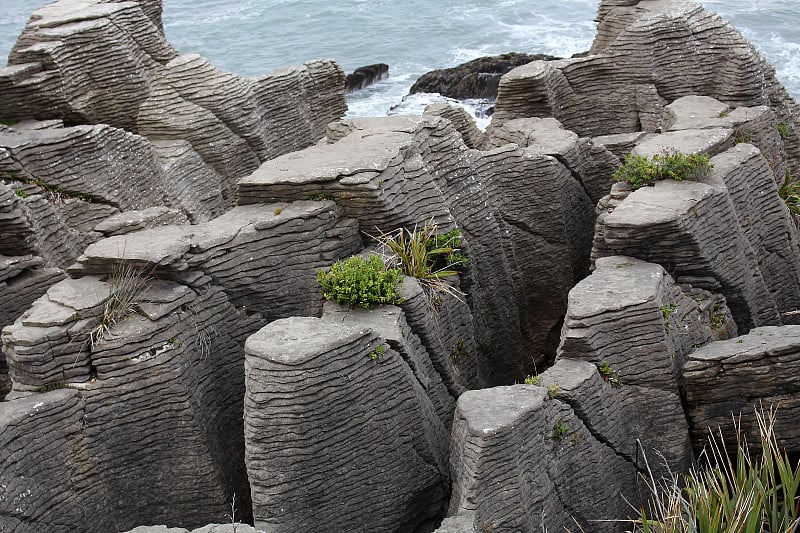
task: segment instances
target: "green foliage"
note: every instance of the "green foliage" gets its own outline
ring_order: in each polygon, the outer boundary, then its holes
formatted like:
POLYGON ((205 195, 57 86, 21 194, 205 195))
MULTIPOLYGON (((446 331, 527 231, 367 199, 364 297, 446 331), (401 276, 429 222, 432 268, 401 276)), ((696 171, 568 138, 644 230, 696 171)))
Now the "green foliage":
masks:
POLYGON ((677 305, 674 303, 668 303, 670 304, 665 304, 660 307, 660 311, 664 320, 668 320, 677 309, 677 305))
POLYGON ((793 183, 789 170, 787 169, 785 173, 785 178, 781 186, 778 191, 780 198, 782 199, 792 215, 796 216, 800 216, 800 183, 793 183))
POLYGON ((524 383, 527 385, 537 385, 537 386, 541 385, 541 375, 538 374, 534 376, 530 375, 526 376, 524 383))
POLYGON ((743 143, 750 143, 751 139, 751 134, 744 130, 739 130, 734 133, 733 137, 733 141, 735 145, 743 143))
POLYGON ((384 355, 386 351, 385 346, 381 344, 376 347, 369 355, 372 360, 376 362, 384 355))
POLYGON ((274 213, 275 216, 277 216, 281 214, 283 210, 283 208, 279 207, 277 208, 275 208, 274 213))
MULTIPOLYGON (((47 183, 37 178, 33 178, 21 177, 15 174, 11 174, 10 179, 16 181, 37 186, 41 189, 47 199, 54 203, 60 203, 66 199, 78 199, 90 203, 92 202, 92 198, 89 194, 68 192, 63 190, 60 186, 47 183)), ((27 197, 27 193, 21 189, 15 189, 15 193, 22 198, 27 197)))
POLYGON ((109 334, 112 327, 130 315, 137 312, 140 296, 149 288, 153 270, 122 262, 114 265, 108 280, 109 288, 109 295, 104 305, 103 315, 100 322, 89 334, 89 340, 93 350, 96 343, 102 339, 105 335, 109 334))
POLYGON ((559 440, 568 434, 569 428, 560 418, 553 424, 553 438, 559 440))
POLYGON ((715 305, 709 312, 710 328, 712 332, 716 332, 722 328, 725 325, 726 319, 725 315, 721 311, 720 305, 715 305))
POLYGON ((327 192, 322 192, 310 196, 310 199, 314 201, 324 201, 329 200, 334 201, 335 197, 331 194, 327 192))
POLYGON ((731 458, 722 447, 721 440, 711 436, 709 448, 703 452, 705 465, 694 469, 687 475, 665 479, 658 485, 651 479, 652 500, 649 513, 642 507, 639 520, 634 521, 634 533, 760 533, 764 532, 785 533, 792 531, 798 517, 800 466, 788 458, 784 450, 779 449, 774 432, 775 412, 771 411, 767 414, 756 412, 760 436, 761 455, 752 455, 741 433, 741 428, 737 424, 737 447, 735 460, 731 458))
POLYGON ((621 374, 617 371, 614 371, 610 365, 606 361, 602 361, 598 369, 599 372, 604 380, 610 383, 613 388, 620 388, 622 384, 621 374))
POLYGON ((555 398, 559 396, 561 390, 560 385, 557 384, 559 383, 552 383, 547 387, 548 395, 549 398, 555 398))
POLYGON ((19 188, 15 188, 17 189, 14 189, 14 193, 20 198, 24 199, 28 196, 27 192, 23 189, 19 188))
POLYGON ((459 338, 456 344, 451 352, 451 359, 455 362, 459 361, 462 357, 466 357, 468 354, 468 350, 465 342, 463 338, 459 338))
POLYGON ((417 278, 422 286, 433 291, 447 292, 457 298, 463 294, 441 279, 443 278, 458 275, 466 265, 467 260, 460 249, 461 241, 459 229, 455 229, 443 234, 437 233, 437 226, 431 222, 420 229, 411 230, 400 228, 393 232, 383 233, 374 238, 391 253, 390 264, 401 269, 402 273, 408 276, 417 278))
POLYGON ((785 123, 778 123, 776 126, 778 132, 780 136, 783 140, 787 140, 789 137, 791 132, 789 126, 785 123))
POLYGON ((329 272, 322 270, 317 270, 317 281, 321 285, 323 296, 327 299, 343 305, 358 306, 368 308, 374 304, 388 304, 399 303, 403 300, 398 293, 398 287, 402 282, 402 275, 399 269, 387 268, 381 258, 375 254, 366 259, 360 256, 352 256, 343 261, 336 261, 332 266, 329 272))
POLYGON ((17 119, 9 118, 3 118, 1 119, 0 120, 0 124, 7 126, 12 126, 16 125, 19 121, 17 119))
POLYGON ((685 180, 698 180, 710 174, 712 166, 707 155, 697 154, 686 154, 667 150, 660 154, 655 154, 651 160, 643 156, 629 154, 625 159, 623 165, 612 175, 616 181, 627 181, 634 190, 646 186, 653 185, 656 181, 670 179, 678 181, 685 180))

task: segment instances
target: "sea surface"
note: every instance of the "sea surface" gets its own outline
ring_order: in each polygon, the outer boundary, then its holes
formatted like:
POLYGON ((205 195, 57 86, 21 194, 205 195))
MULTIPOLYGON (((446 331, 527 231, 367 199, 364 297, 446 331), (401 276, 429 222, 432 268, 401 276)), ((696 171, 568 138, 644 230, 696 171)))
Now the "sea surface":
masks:
MULTIPOLYGON (((222 68, 247 76, 255 76, 283 66, 301 64, 309 58, 334 57, 348 73, 360 66, 381 62, 390 64, 390 78, 348 97, 349 116, 383 116, 390 112, 419 112, 436 97, 431 94, 403 99, 415 79, 430 70, 448 67, 482 56, 510 52, 543 53, 565 57, 588 49, 594 36, 597 0, 286 0, 164 0, 164 27, 168 38, 179 51, 200 53, 222 68)), ((779 78, 795 98, 800 100, 800 0, 702 0, 703 5, 732 22, 775 67, 779 78)), ((0 58, 5 58, 32 12, 46 0, 0 0, 0 58)))

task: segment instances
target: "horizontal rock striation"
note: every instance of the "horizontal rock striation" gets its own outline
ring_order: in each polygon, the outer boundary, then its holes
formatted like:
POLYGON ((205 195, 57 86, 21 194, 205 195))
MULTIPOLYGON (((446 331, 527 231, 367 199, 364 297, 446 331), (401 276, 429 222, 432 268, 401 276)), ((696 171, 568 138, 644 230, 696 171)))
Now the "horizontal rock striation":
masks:
POLYGON ((800 326, 791 325, 782 327, 768 326, 755 328, 747 335, 702 347, 690 355, 684 368, 687 415, 691 425, 693 443, 698 450, 708 442, 709 433, 722 434, 726 446, 734 450, 738 439, 736 426, 740 424, 742 435, 750 446, 760 446, 758 425, 756 419, 757 410, 765 413, 774 408, 776 414, 774 430, 780 446, 795 454, 800 448, 800 437, 797 432, 798 382, 796 369, 800 363, 800 326))
MULTIPOLYGON (((0 116, 9 119, 62 119, 68 124, 105 124, 144 135, 155 143, 161 141, 165 167, 174 167, 176 160, 184 160, 180 166, 193 166, 200 203, 214 212, 220 199, 224 209, 236 204, 235 180, 257 168, 260 162, 314 143, 323 135, 326 124, 344 114, 344 73, 333 60, 312 60, 300 67, 284 68, 256 78, 244 78, 221 70, 196 54, 181 55, 166 41, 161 24, 161 2, 90 2, 82 0, 59 0, 35 11, 9 56, 9 66, 0 70, 0 116), (209 194, 202 186, 210 185, 222 198, 209 194)), ((169 191, 176 197, 192 182, 185 179, 186 168, 169 191)), ((140 183, 133 179, 128 186, 136 189, 140 183)))
MULTIPOLYGON (((774 177, 768 163, 754 146, 741 143, 712 158, 713 170, 702 182, 669 180, 656 183, 654 187, 644 187, 629 194, 617 192, 600 202, 592 257, 622 254, 661 264, 672 271, 677 279, 725 296, 738 326, 744 331, 758 325, 777 325, 798 307, 800 275, 800 248, 796 231, 786 208, 778 195, 774 177)), ((713 150, 726 147, 730 129, 690 130, 691 135, 680 137, 684 131, 650 137, 635 147, 633 153, 648 155, 676 146, 686 152, 700 151, 704 145, 713 150)))
POLYGON ((447 497, 447 434, 426 393, 403 358, 372 330, 331 320, 311 318, 289 318, 273 322, 246 340, 246 366, 245 429, 247 469, 251 485, 255 528, 278 532, 333 530, 409 531, 440 514, 447 497))
POLYGON ((445 531, 515 531, 528 532, 569 529, 578 524, 593 531, 616 531, 615 524, 593 521, 607 519, 618 519, 627 515, 624 497, 635 493, 636 472, 631 463, 620 457, 608 446, 597 440, 567 403, 549 396, 545 388, 526 385, 466 391, 459 399, 453 426, 451 445, 451 466, 453 487, 448 514, 462 517, 461 521, 471 521, 471 527, 458 530, 452 522, 445 531))
POLYGON ((12 532, 124 530, 154 519, 189 527, 222 519, 235 492, 247 508, 247 480, 243 462, 242 395, 241 364, 244 338, 261 324, 239 313, 218 288, 153 281, 136 297, 137 312, 124 317, 118 324, 97 328, 101 313, 109 314, 109 297, 114 295, 114 283, 89 276, 58 283, 12 326, 4 328, 3 341, 14 384, 13 400, 0 403, 5 456, 0 461, 4 483, 0 500, 0 523, 12 532), (69 491, 54 480, 70 479, 69 491), (66 387, 52 392, 25 394, 24 390, 46 391, 66 387))
MULTIPOLYGON (((609 257, 598 260, 594 273, 576 285, 569 294, 569 304, 556 362, 574 360, 591 362, 598 366, 604 363, 619 377, 621 386, 613 391, 613 404, 607 401, 594 403, 585 397, 577 399, 576 411, 595 412, 616 405, 626 415, 624 425, 613 424, 597 431, 616 452, 644 468, 638 442, 649 457, 654 458, 657 450, 675 471, 683 471, 689 467, 692 456, 687 425, 679 393, 683 361, 695 347, 711 341, 717 331, 736 335, 723 298, 701 291, 680 288, 660 266, 625 257, 609 257)), ((560 382, 561 378, 548 376, 549 371, 543 374, 543 381, 560 382)))
POLYGON ((581 136, 594 136, 642 131, 655 132, 659 130, 665 105, 681 97, 692 95, 710 96, 732 107, 768 106, 789 129, 788 152, 795 171, 799 170, 798 106, 775 78, 774 70, 733 27, 695 2, 684 0, 643 0, 620 3, 613 0, 603 0, 598 9, 598 32, 588 56, 558 61, 535 61, 510 71, 500 81, 493 122, 499 126, 509 120, 530 117, 553 117, 581 136))
POLYGON ((482 152, 469 150, 450 122, 435 116, 348 120, 330 124, 327 142, 265 163, 251 175, 239 181, 241 204, 333 197, 346 216, 356 218, 365 234, 402 227, 409 228, 432 221, 444 230, 456 225, 461 231, 470 261, 463 282, 474 318, 481 366, 489 383, 507 382, 525 374, 532 363, 553 356, 568 288, 585 273, 593 218, 591 203, 579 180, 555 158, 509 145, 482 152))

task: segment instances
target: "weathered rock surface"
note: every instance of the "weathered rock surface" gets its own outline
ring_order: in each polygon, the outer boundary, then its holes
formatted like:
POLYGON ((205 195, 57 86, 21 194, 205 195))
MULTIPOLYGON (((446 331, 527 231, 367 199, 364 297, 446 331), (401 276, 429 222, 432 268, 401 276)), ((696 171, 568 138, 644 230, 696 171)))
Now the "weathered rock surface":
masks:
POLYGON ((372 330, 330 320, 311 318, 290 318, 272 322, 246 341, 246 367, 245 429, 247 469, 251 485, 255 528, 278 532, 330 530, 410 531, 427 519, 439 516, 447 497, 447 433, 421 384, 402 357, 372 330))
POLYGON ((776 79, 774 70, 732 26, 694 2, 686 0, 633 0, 620 3, 615 0, 603 0, 598 10, 598 33, 588 56, 558 61, 535 61, 510 71, 500 81, 493 122, 499 126, 509 120, 530 117, 554 117, 566 127, 582 136, 597 136, 641 131, 654 132, 659 130, 666 105, 681 97, 693 95, 710 96, 731 107, 769 106, 779 120, 788 126, 787 150, 795 172, 800 169, 800 144, 797 137, 798 106, 776 79))
POLYGON ((621 498, 635 492, 636 471, 632 465, 596 438, 566 402, 548 396, 548 391, 542 387, 519 385, 465 392, 459 399, 452 432, 451 465, 453 488, 448 515, 464 515, 463 519, 471 520, 471 528, 460 529, 449 526, 451 531, 506 531, 537 532, 545 528, 552 531, 575 527, 575 521, 593 531, 615 531, 615 524, 589 522, 609 518, 617 519, 627 514, 625 501, 621 498))
MULTIPOLYGON (((692 456, 687 425, 679 394, 683 361, 695 347, 713 340, 715 331, 736 333, 723 298, 701 291, 679 288, 660 266, 625 257, 609 257, 598 260, 596 271, 572 289, 557 359, 587 361, 599 366, 604 362, 620 375, 622 386, 614 391, 614 398, 625 418, 624 424, 614 424, 598 431, 617 453, 643 467, 635 439, 640 439, 645 452, 652 458, 657 450, 676 472, 689 467, 692 456)), ((609 401, 593 403, 590 398, 578 400, 577 411, 589 412, 612 408, 609 401)), ((564 377, 546 378, 560 383, 564 377)))
POLYGON ((389 66, 385 62, 357 68, 353 73, 347 75, 345 82, 345 93, 351 93, 365 88, 377 82, 388 78, 389 74, 389 66))
POLYGON ((544 54, 507 53, 496 56, 478 58, 451 68, 436 70, 426 73, 417 80, 408 91, 412 94, 417 93, 438 93, 445 96, 457 99, 478 98, 495 98, 502 75, 519 66, 538 60, 553 60, 558 58, 544 54))
MULTIPOLYGON (((12 454, 0 460, 0 476, 5 481, 0 498, 0 525, 13 532, 122 530, 153 521, 191 527, 221 520, 230 512, 230 503, 235 493, 243 521, 251 510, 244 457, 242 417, 244 339, 271 318, 320 312, 322 304, 313 270, 361 248, 356 222, 341 219, 335 206, 328 202, 301 202, 276 212, 272 206, 239 207, 212 222, 194 226, 165 226, 104 239, 94 244, 71 271, 74 277, 56 284, 13 324, 3 329, 3 346, 14 385, 7 402, 0 402, 0 434, 17 444, 3 447, 12 454), (120 262, 152 278, 134 299, 134 312, 125 313, 116 324, 107 321, 111 297, 119 291, 115 273, 120 262), (36 406, 53 397, 56 413, 45 419, 36 406), (72 428, 67 436, 53 442, 46 428, 72 428), (73 479, 69 492, 51 479, 73 479), (49 468, 48 457, 57 458, 61 470, 49 468), (36 393, 67 386, 78 390, 36 393), (30 505, 17 505, 27 497, 30 505)), ((445 431, 432 407, 434 421, 445 431)))
POLYGON ((476 126, 475 122, 466 110, 462 107, 443 102, 436 102, 425 107, 424 114, 440 116, 449 120, 453 126, 461 135, 466 146, 470 148, 481 150, 486 149, 487 139, 485 134, 476 126))
POLYGON ((156 526, 140 526, 129 531, 126 533, 259 533, 256 529, 249 525, 236 522, 235 524, 230 523, 226 524, 210 524, 190 531, 182 528, 171 528, 162 525, 156 526))
MULTIPOLYGON (((654 187, 644 187, 626 195, 617 193, 601 200, 592 256, 627 255, 660 264, 670 269, 678 280, 725 296, 738 325, 744 332, 758 325, 777 325, 800 305, 800 247, 797 233, 785 206, 779 197, 771 169, 756 147, 746 144, 739 144, 710 159, 714 169, 702 182, 669 180, 656 183, 654 187)), ((650 155, 679 144, 685 152, 724 149, 731 130, 717 128, 710 130, 690 130, 690 135, 680 137, 683 131, 649 137, 633 149, 634 154, 650 155)))
POLYGON ((691 425, 693 443, 698 450, 708 441, 709 431, 716 433, 722 432, 727 447, 736 448, 736 433, 734 418, 740 425, 749 446, 760 446, 759 433, 755 415, 756 410, 776 409, 775 434, 781 447, 796 453, 800 447, 800 437, 797 430, 799 380, 797 370, 800 365, 800 326, 791 325, 781 327, 767 326, 752 329, 748 335, 704 346, 690 355, 684 368, 687 415, 691 425))
POLYGON ((532 371, 533 362, 552 358, 568 290, 586 271, 593 215, 591 203, 579 180, 554 157, 509 145, 483 152, 469 150, 450 122, 435 116, 348 120, 330 124, 327 142, 265 163, 255 173, 239 181, 241 204, 303 199, 322 195, 333 197, 346 216, 358 219, 363 232, 388 231, 401 226, 409 228, 432 221, 445 230, 456 224, 461 231, 470 260, 463 281, 475 322, 480 364, 488 383, 509 382, 532 371))

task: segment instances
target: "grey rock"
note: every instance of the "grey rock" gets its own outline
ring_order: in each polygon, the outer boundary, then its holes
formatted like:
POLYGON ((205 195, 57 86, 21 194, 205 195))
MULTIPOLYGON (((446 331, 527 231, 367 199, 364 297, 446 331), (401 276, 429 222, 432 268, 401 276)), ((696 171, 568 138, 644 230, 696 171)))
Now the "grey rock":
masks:
POLYGON ((128 211, 111 216, 106 218, 94 226, 94 230, 101 233, 106 236, 120 235, 154 227, 166 225, 177 225, 187 222, 186 216, 180 211, 161 206, 162 207, 152 207, 137 211, 128 211))
POLYGON ((475 149, 485 149, 487 141, 486 135, 476 126, 475 122, 469 114, 463 107, 452 105, 446 102, 436 102, 425 107, 424 114, 439 116, 446 118, 452 123, 454 128, 460 133, 467 147, 475 149))
POLYGON ((766 413, 772 409, 776 410, 774 431, 780 446, 792 454, 800 450, 800 436, 797 432, 797 396, 799 384, 796 369, 800 363, 800 326, 791 325, 779 327, 770 326, 754 328, 745 336, 709 344, 690 355, 684 367, 685 399, 695 448, 700 449, 708 442, 709 432, 722 433, 726 447, 736 449, 736 425, 741 424, 742 435, 750 446, 760 446, 756 412, 766 413))
MULTIPOLYGON (((459 399, 452 432, 451 464, 453 487, 448 515, 471 517, 474 530, 513 531, 531 532, 575 527, 575 520, 585 528, 591 520, 617 519, 626 515, 626 504, 620 495, 635 492, 636 471, 633 465, 619 456, 609 447, 597 440, 567 403, 549 397, 546 389, 536 386, 519 385, 465 392, 459 399)), ((592 522, 592 531, 615 531, 613 524, 592 522)))
POLYGON ((256 528, 275 532, 307 530, 413 530, 423 519, 440 515, 447 493, 447 434, 426 394, 402 357, 369 329, 317 318, 290 318, 272 322, 246 341, 245 375, 246 379, 245 415, 246 459, 256 528), (369 354, 382 345, 384 352, 375 362, 369 354), (306 451, 298 456, 298 447, 306 451))

